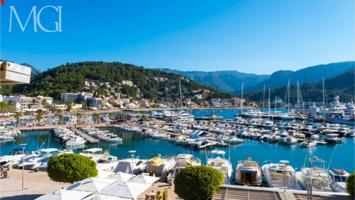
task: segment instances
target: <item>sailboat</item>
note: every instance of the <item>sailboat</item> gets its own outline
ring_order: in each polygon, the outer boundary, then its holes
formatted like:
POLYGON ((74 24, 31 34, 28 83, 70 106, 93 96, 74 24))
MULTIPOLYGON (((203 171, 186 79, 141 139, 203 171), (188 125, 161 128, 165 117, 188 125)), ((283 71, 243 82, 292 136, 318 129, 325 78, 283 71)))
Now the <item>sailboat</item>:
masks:
POLYGON ((311 157, 309 160, 309 166, 307 167, 302 168, 300 172, 296 172, 296 177, 302 188, 306 190, 310 188, 309 186, 312 185, 312 190, 319 191, 332 191, 331 184, 331 179, 325 168, 324 163, 325 165, 325 161, 320 159, 316 157, 311 157), (317 166, 316 163, 321 163, 322 166, 317 166))
POLYGON ((288 163, 290 162, 286 160, 282 160, 278 163, 274 163, 266 164, 262 166, 262 171, 266 181, 270 187, 279 188, 283 188, 294 189, 298 190, 302 189, 298 182, 297 181, 295 175, 295 169, 288 163))

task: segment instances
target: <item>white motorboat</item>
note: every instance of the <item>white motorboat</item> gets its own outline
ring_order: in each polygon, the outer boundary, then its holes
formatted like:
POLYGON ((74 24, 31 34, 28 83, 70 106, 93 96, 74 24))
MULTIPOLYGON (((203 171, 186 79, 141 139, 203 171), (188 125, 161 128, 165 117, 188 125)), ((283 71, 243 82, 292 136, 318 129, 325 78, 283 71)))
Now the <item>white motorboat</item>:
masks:
POLYGON ((217 143, 211 140, 203 140, 201 141, 195 145, 195 148, 200 149, 209 149, 214 147, 217 143))
POLYGON ((96 136, 97 136, 97 138, 101 141, 107 142, 110 143, 119 143, 123 141, 120 137, 114 134, 107 131, 99 131, 96 136))
POLYGON ((16 148, 18 149, 14 149, 11 153, 11 155, 5 155, 0 157, 0 162, 8 162, 12 164, 20 161, 25 155, 25 153, 24 153, 22 148, 16 148))
POLYGON ((16 167, 20 168, 29 169, 37 169, 36 167, 40 165, 43 165, 43 163, 47 163, 50 157, 55 156, 60 154, 59 150, 55 148, 44 148, 46 149, 41 149, 32 153, 30 156, 27 156, 20 160, 18 164, 16 164, 16 167))
POLYGON ((111 156, 106 150, 104 153, 102 148, 90 148, 85 150, 80 154, 86 156, 95 161, 98 163, 105 163, 117 161, 117 157, 115 156, 111 156))
POLYGON ((169 181, 173 180, 180 171, 185 168, 189 166, 197 166, 201 165, 201 161, 198 159, 193 157, 193 155, 189 154, 180 154, 176 156, 176 162, 177 162, 175 167, 174 168, 173 173, 172 171, 171 176, 168 177, 168 181, 169 181))
POLYGON ((303 141, 300 145, 301 147, 306 148, 310 148, 317 147, 315 146, 319 143, 316 141, 303 141))
POLYGON ((323 136, 323 139, 328 143, 332 144, 341 143, 342 141, 342 140, 339 136, 338 138, 338 134, 327 134, 323 136))
POLYGON ((226 139, 225 138, 224 142, 230 144, 239 144, 244 143, 244 140, 237 137, 230 137, 226 139))
POLYGON ((266 181, 270 187, 279 188, 284 188, 300 190, 302 189, 295 177, 295 172, 294 168, 290 165, 288 161, 284 160, 282 160, 278 163, 272 163, 263 165, 262 168, 261 168, 266 181))
POLYGON ((217 157, 212 158, 208 159, 207 164, 209 166, 221 172, 224 176, 225 181, 223 182, 226 184, 230 184, 231 181, 232 169, 233 171, 232 166, 230 162, 228 160, 224 159, 224 156, 225 152, 220 150, 215 150, 210 153, 217 155, 217 157))
POLYGON ((167 158, 165 159, 161 158, 160 154, 156 155, 158 156, 152 158, 147 161, 146 171, 150 174, 163 179, 167 177, 169 173, 171 173, 173 170, 176 164, 176 162, 175 158, 167 158))
POLYGON ((347 191, 346 186, 347 180, 350 175, 349 173, 344 170, 340 169, 331 169, 333 170, 329 170, 329 174, 331 178, 331 185, 332 189, 336 192, 345 192, 347 191))
POLYGON ((80 148, 84 147, 86 142, 87 141, 83 138, 79 136, 75 136, 73 137, 72 137, 65 142, 65 146, 68 148, 74 148, 72 149, 80 148))
POLYGON ((251 160, 251 158, 247 158, 246 160, 240 161, 238 163, 237 168, 236 166, 235 180, 237 184, 244 185, 258 186, 262 184, 262 174, 261 169, 259 165, 256 161, 251 160))
POLYGON ((316 191, 332 191, 331 184, 331 179, 324 166, 324 161, 316 157, 313 157, 309 159, 309 167, 305 167, 300 170, 302 171, 296 172, 296 177, 303 189, 307 190, 310 184, 311 186, 312 184, 312 189, 316 191), (314 162, 315 163, 319 162, 323 164, 323 166, 322 167, 314 166, 314 162))
POLYGON ((136 158, 128 158, 126 159, 119 160, 117 165, 114 171, 115 172, 117 173, 120 172, 131 174, 138 174, 143 173, 146 167, 146 160, 144 160, 136 158))

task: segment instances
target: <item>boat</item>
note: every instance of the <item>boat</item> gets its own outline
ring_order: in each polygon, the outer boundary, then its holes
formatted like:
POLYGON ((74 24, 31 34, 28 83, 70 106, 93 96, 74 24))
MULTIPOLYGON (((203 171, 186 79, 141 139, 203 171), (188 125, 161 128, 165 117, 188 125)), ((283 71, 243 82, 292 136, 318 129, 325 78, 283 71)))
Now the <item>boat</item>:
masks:
POLYGON ((116 173, 121 172, 131 174, 135 174, 137 175, 143 172, 145 172, 144 171, 146 167, 146 160, 144 160, 136 158, 126 158, 128 159, 123 159, 118 161, 117 165, 114 171, 116 173))
POLYGON ((278 163, 272 163, 263 165, 261 169, 267 183, 270 187, 277 188, 283 188, 300 190, 302 189, 295 177, 295 169, 288 163, 290 162, 286 160, 282 160, 278 163))
POLYGON ((0 162, 4 162, 15 163, 20 161, 25 155, 25 153, 22 148, 16 148, 12 150, 11 155, 5 155, 0 157, 0 162))
POLYGON ((239 161, 236 168, 236 170, 235 179, 236 183, 241 185, 260 186, 262 183, 262 174, 261 169, 258 163, 259 162, 254 161, 250 158, 245 159, 247 160, 239 161))
POLYGON ((323 136, 324 141, 328 142, 326 143, 334 144, 341 143, 342 141, 342 140, 339 136, 338 138, 338 134, 327 134, 323 136))
POLYGON ((316 141, 302 141, 304 142, 300 143, 300 146, 304 148, 310 148, 317 147, 315 146, 319 143, 316 141))
POLYGON ((119 143, 123 141, 120 137, 114 134, 107 131, 98 131, 96 137, 101 141, 111 143, 119 143))
POLYGON ((181 170, 187 167, 192 166, 199 166, 201 165, 201 161, 199 159, 195 158, 194 158, 192 154, 180 154, 176 156, 176 166, 175 166, 173 171, 169 177, 168 178, 168 182, 171 182, 181 170))
POLYGON ((207 159, 207 166, 209 166, 221 172, 224 176, 224 183, 226 184, 230 184, 231 180, 232 171, 232 167, 231 163, 227 160, 223 158, 225 154, 225 152, 220 150, 215 150, 211 151, 211 153, 217 155, 217 157, 207 159))
POLYGON ((331 184, 332 189, 336 192, 345 192, 347 191, 346 187, 346 183, 348 178, 350 175, 349 173, 344 170, 340 169, 331 169, 333 170, 329 170, 329 174, 331 178, 332 183, 331 184))
POLYGON ((230 137, 226 139, 225 138, 224 142, 230 144, 239 144, 244 143, 244 140, 237 137, 230 137))
POLYGON ((300 170, 302 171, 296 172, 296 177, 298 181, 304 190, 308 190, 307 189, 309 186, 308 185, 312 184, 312 190, 317 191, 325 191, 329 192, 333 191, 331 187, 331 179, 324 166, 324 161, 316 157, 313 157, 309 159, 309 167, 305 167, 300 170), (313 164, 318 162, 322 163, 323 166, 319 167, 313 164))
POLYGON ((146 170, 150 175, 153 175, 160 178, 165 179, 168 175, 172 171, 176 164, 175 158, 173 159, 171 158, 163 159, 159 153, 158 155, 152 158, 147 161, 146 170))
POLYGON ((83 138, 79 136, 73 137, 72 137, 65 142, 65 146, 68 148, 76 149, 79 148, 83 148, 85 146, 86 140, 83 138))
POLYGON ((39 166, 43 166, 43 168, 46 168, 46 164, 49 160, 50 157, 55 156, 60 154, 60 152, 58 149, 54 148, 45 148, 37 151, 32 152, 32 154, 28 156, 23 157, 18 163, 14 164, 15 167, 20 168, 27 169, 31 169, 33 170, 38 169, 39 166))
POLYGON ((213 141, 209 140, 203 140, 201 141, 195 145, 195 148, 198 149, 210 149, 214 147, 217 143, 213 141))
POLYGON ((117 161, 117 157, 115 156, 111 156, 106 150, 104 153, 102 148, 90 148, 85 150, 81 153, 79 154, 86 156, 95 161, 98 163, 108 163, 117 161))

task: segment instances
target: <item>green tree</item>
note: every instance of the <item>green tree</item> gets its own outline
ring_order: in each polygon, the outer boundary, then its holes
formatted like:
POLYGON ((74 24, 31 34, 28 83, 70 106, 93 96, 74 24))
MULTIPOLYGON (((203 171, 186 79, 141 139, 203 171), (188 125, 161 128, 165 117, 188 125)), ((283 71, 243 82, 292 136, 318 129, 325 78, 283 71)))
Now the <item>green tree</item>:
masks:
POLYGON ((64 182, 71 183, 83 180, 88 178, 98 176, 98 171, 96 167, 96 163, 88 157, 82 155, 76 154, 61 154, 63 155, 51 157, 48 163, 47 171, 48 175, 53 181, 60 182, 64 182))
POLYGON ((355 197, 355 170, 349 177, 347 181, 347 185, 346 185, 348 193, 353 197, 355 197))
POLYGON ((186 200, 207 200, 211 199, 213 195, 221 184, 223 184, 224 178, 223 174, 217 170, 207 166, 192 166, 184 169, 179 172, 174 181, 175 187, 175 193, 179 195, 182 198, 186 200))
POLYGON ((80 124, 82 115, 80 112, 77 112, 76 115, 77 120, 77 124, 80 124))
POLYGON ((17 127, 19 124, 19 122, 22 116, 22 113, 18 112, 16 112, 14 116, 15 120, 16 118, 17 127))
POLYGON ((12 102, 0 102, 0 112, 3 113, 9 112, 13 112, 17 109, 15 109, 15 104, 12 102))
POLYGON ((100 114, 98 113, 94 113, 94 117, 95 123, 99 123, 100 119, 100 114))
POLYGON ((64 114, 63 111, 58 109, 56 113, 59 119, 59 123, 63 123, 64 118, 64 114))
POLYGON ((43 117, 44 113, 42 109, 38 109, 36 112, 36 119, 39 124, 40 122, 43 117))

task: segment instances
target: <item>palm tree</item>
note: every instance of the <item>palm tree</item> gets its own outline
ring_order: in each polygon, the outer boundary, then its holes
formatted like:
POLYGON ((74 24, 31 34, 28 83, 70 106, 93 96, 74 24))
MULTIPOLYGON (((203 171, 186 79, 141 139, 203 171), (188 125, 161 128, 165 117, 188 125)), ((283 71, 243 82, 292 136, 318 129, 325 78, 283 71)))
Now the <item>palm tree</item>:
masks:
POLYGON ((64 115, 62 110, 57 110, 57 114, 59 119, 59 122, 62 123, 64 119, 64 115))
POLYGON ((76 113, 77 120, 77 124, 80 124, 80 120, 82 116, 83 115, 79 112, 76 113))
POLYGON ((99 123, 100 119, 100 114, 98 113, 94 113, 95 123, 99 123))
POLYGON ((14 116, 15 120, 16 118, 17 127, 19 125, 19 121, 22 116, 22 113, 18 112, 16 112, 14 116))
POLYGON ((38 122, 39 124, 41 120, 42 119, 44 114, 43 110, 39 109, 36 111, 37 116, 36 114, 36 119, 38 122))

